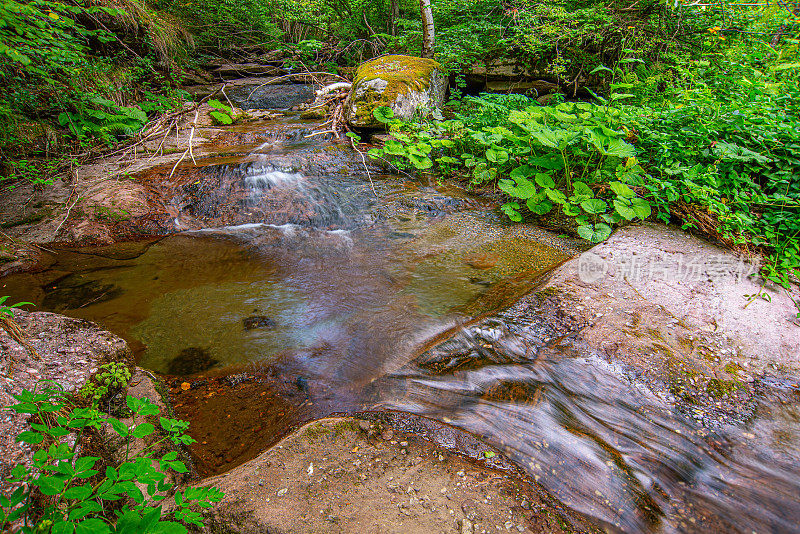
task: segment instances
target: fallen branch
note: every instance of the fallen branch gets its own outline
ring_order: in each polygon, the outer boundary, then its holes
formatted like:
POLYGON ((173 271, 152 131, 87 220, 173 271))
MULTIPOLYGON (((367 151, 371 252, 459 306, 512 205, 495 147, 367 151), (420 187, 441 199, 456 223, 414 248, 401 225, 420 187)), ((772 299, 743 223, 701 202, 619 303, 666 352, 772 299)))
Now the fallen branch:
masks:
POLYGON ((358 148, 353 137, 349 137, 352 147, 360 156, 369 180, 373 194, 377 198, 378 196, 375 189, 373 181, 371 177, 371 174, 367 165, 364 153, 360 150, 358 148))
POLYGON ((305 75, 310 76, 319 75, 332 76, 340 79, 344 81, 349 83, 349 80, 341 76, 335 74, 324 72, 309 72, 307 71, 305 72, 289 74, 273 78, 268 81, 253 88, 246 100, 249 101, 252 96, 255 92, 257 90, 264 86, 271 85, 275 82, 281 79, 288 78, 300 75, 305 75))
MULTIPOLYGON (((196 166, 196 161, 194 161, 194 157, 192 152, 193 136, 199 112, 199 110, 196 110, 195 115, 195 121, 191 125, 191 130, 189 140, 189 145, 187 149, 175 164, 172 169, 169 175, 168 179, 171 179, 176 169, 186 156, 188 154, 192 154, 192 160, 196 166)), ((177 143, 177 137, 179 129, 176 128, 176 145, 177 143)))
MULTIPOLYGON (((75 201, 68 208, 66 214, 64 218, 58 226, 55 231, 52 237, 52 240, 55 240, 60 230, 68 218, 72 209, 77 203, 80 199, 80 195, 77 195, 75 201)), ((73 189, 67 201, 68 202, 69 200, 76 191, 77 187, 77 178, 74 185, 73 189)))

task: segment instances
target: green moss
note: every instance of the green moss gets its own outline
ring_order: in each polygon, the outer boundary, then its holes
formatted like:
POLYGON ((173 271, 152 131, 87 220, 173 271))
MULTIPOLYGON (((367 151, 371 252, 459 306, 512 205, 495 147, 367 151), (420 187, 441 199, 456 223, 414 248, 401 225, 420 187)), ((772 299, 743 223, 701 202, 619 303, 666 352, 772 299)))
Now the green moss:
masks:
POLYGON ((51 209, 45 209, 33 213, 26 216, 19 220, 0 223, 0 228, 10 228, 22 225, 28 224, 32 224, 40 221, 47 217, 51 214, 51 209))
POLYGON ((342 421, 338 421, 332 424, 320 422, 312 426, 307 427, 303 434, 303 438, 310 442, 318 441, 321 437, 330 435, 335 438, 348 431, 357 431, 358 427, 356 422, 351 420, 346 420, 342 421))
POLYGON ((706 390, 712 398, 718 399, 726 395, 735 391, 741 387, 741 383, 735 380, 731 381, 722 380, 715 378, 711 378, 706 385, 706 390))
POLYGON ((364 123, 373 123, 372 111, 375 107, 388 106, 395 102, 398 96, 406 94, 410 91, 424 91, 428 90, 433 70, 442 68, 435 60, 399 55, 388 55, 368 61, 359 66, 354 76, 353 85, 355 87, 363 83, 378 79, 384 80, 388 85, 380 92, 368 88, 358 99, 359 105, 356 111, 357 119, 364 123))
POLYGON ((738 364, 733 362, 729 362, 724 366, 724 370, 728 373, 732 375, 736 375, 737 374, 741 371, 743 371, 743 368, 738 364))
POLYGON ((561 289, 551 286, 536 292, 536 296, 543 299, 545 298, 552 297, 560 296, 562 293, 561 289))

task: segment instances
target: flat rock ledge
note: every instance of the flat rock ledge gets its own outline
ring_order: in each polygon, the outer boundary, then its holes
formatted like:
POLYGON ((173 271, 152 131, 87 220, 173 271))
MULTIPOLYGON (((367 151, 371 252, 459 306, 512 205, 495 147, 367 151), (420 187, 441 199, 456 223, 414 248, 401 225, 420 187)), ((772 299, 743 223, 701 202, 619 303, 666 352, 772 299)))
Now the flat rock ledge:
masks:
POLYGON ((225 492, 225 498, 207 513, 205 533, 343 533, 358 532, 412 534, 451 533, 471 534, 505 532, 552 533, 593 531, 590 527, 547 504, 534 486, 510 474, 492 469, 441 448, 417 436, 393 430, 381 422, 347 417, 325 419, 307 424, 258 457, 224 474, 204 480, 203 485, 213 485, 225 492))
POLYGON ((580 333, 590 346, 611 359, 652 370, 669 363, 682 362, 710 375, 751 382, 755 373, 778 372, 785 374, 800 374, 800 324, 797 317, 800 294, 761 283, 757 276, 759 265, 675 228, 646 223, 619 229, 609 240, 556 268, 542 290, 563 295, 560 300, 588 325, 580 333))

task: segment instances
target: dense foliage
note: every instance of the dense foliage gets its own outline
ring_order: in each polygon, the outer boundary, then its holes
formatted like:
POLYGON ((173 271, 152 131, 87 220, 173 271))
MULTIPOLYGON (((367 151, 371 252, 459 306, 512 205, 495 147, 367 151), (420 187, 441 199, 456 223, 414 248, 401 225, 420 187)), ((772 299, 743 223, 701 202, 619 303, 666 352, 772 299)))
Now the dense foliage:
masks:
MULTIPOLYGON (((408 122, 392 119, 389 109, 380 109, 375 116, 386 123, 393 137, 381 148, 371 150, 371 156, 392 161, 396 165, 449 175, 460 174, 477 186, 494 185, 509 198, 501 210, 513 221, 550 214, 556 209, 575 221, 577 234, 595 243, 608 238, 614 225, 653 215, 666 222, 678 221, 739 249, 766 251, 767 259, 763 276, 788 288, 800 275, 800 65, 797 58, 797 30, 789 12, 778 32, 792 27, 795 33, 777 50, 759 35, 774 36, 767 32, 742 33, 735 42, 721 35, 719 26, 707 28, 697 49, 689 48, 668 66, 645 55, 642 49, 625 48, 613 67, 598 65, 588 73, 604 82, 589 100, 543 105, 524 95, 495 95, 467 96, 450 103, 455 115, 446 121, 440 114, 408 122)), ((748 21, 752 29, 776 28, 765 24, 763 12, 748 21)), ((706 20, 709 25, 718 19, 713 13, 706 20)))
POLYGON ((223 497, 222 493, 214 488, 188 488, 174 494, 175 505, 169 514, 162 512, 162 502, 175 485, 168 478, 167 472, 184 473, 188 470, 175 451, 154 455, 164 443, 183 445, 193 442, 185 433, 188 423, 160 416, 160 431, 146 419, 159 415, 159 408, 148 400, 127 396, 126 405, 133 418, 131 426, 98 410, 96 402, 88 407, 73 406, 62 390, 45 382, 39 391, 24 391, 14 397, 19 402, 9 408, 18 413, 32 414, 31 430, 19 434, 17 440, 37 447, 31 468, 19 464, 13 471, 9 482, 19 484, 12 494, 0 496, 0 531, 10 528, 14 522, 21 520, 23 533, 37 532, 101 534, 110 532, 178 534, 189 532, 185 524, 202 527, 201 515, 195 509, 209 506, 223 497), (117 464, 104 463, 101 457, 78 455, 83 436, 101 430, 107 427, 122 440, 123 459, 117 464), (134 454, 131 447, 132 441, 161 433, 159 438, 134 454), (44 496, 44 505, 36 506, 36 495, 44 496))

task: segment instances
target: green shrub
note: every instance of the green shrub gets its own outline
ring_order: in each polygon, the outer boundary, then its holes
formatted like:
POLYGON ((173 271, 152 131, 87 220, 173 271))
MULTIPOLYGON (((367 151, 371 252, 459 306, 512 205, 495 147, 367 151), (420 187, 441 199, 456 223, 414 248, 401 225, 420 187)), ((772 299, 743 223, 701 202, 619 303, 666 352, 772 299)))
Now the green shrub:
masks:
POLYGON ((128 396, 126 401, 135 422, 130 426, 93 408, 72 407, 62 390, 45 383, 41 390, 25 391, 13 397, 19 402, 9 408, 18 413, 31 414, 31 430, 17 435, 17 440, 37 447, 31 467, 20 465, 12 470, 10 482, 20 485, 12 494, 0 496, 0 531, 14 522, 22 521, 22 533, 50 532, 54 534, 80 533, 99 534, 114 532, 180 534, 188 532, 185 524, 202 527, 202 517, 194 508, 207 508, 225 496, 215 488, 188 488, 175 494, 173 511, 164 514, 161 507, 165 494, 173 490, 174 484, 167 482, 167 472, 186 473, 187 469, 174 450, 159 457, 154 452, 166 441, 178 446, 191 444, 193 440, 185 434, 188 423, 160 417, 160 430, 145 419, 158 415, 159 408, 148 400, 128 396), (97 431, 107 424, 124 442, 125 458, 117 465, 102 465, 99 457, 78 455, 85 433, 97 431), (130 441, 147 437, 160 432, 160 438, 136 454, 129 457, 130 441), (77 433, 76 440, 68 437, 77 433), (46 499, 35 499, 42 494, 46 499))

